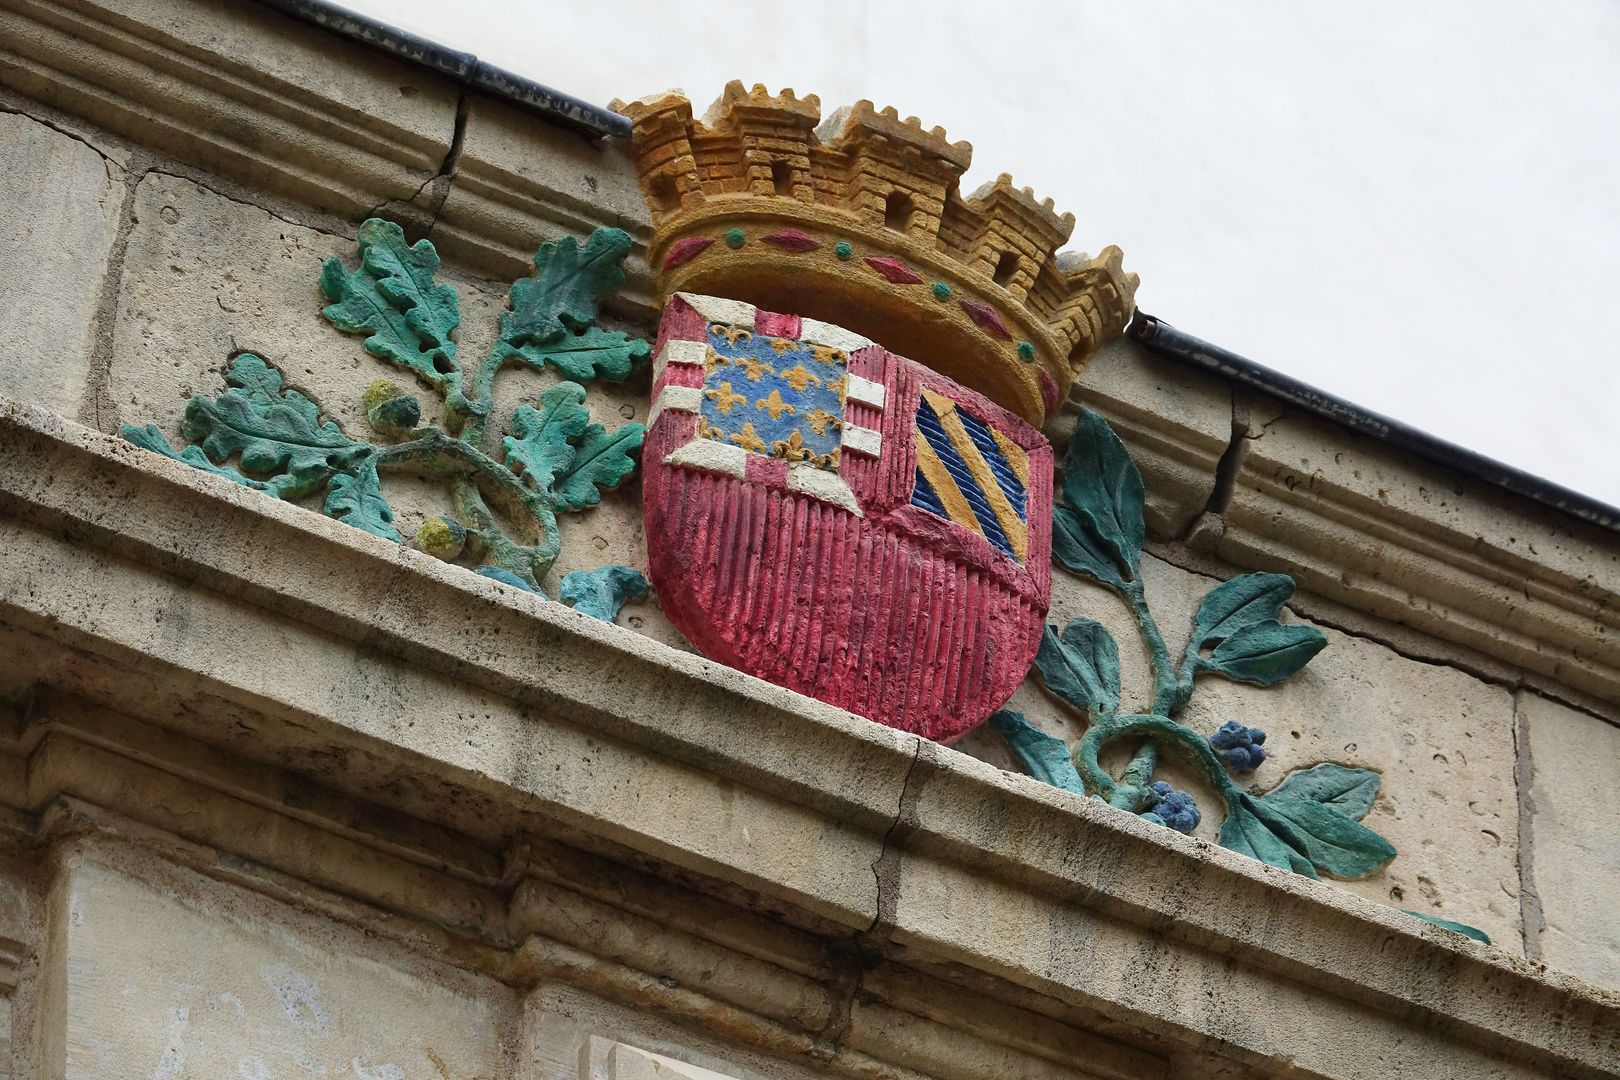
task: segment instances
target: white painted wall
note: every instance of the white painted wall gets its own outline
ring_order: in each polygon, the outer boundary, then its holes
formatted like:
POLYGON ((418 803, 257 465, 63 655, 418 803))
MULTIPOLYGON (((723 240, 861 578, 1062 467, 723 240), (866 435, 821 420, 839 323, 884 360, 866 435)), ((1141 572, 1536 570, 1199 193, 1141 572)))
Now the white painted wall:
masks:
POLYGON ((1620 454, 1611 435, 1620 401, 1620 3, 1604 0, 1305 3, 1274 0, 1002 2, 835 0, 798 4, 641 1, 516 6, 496 0, 350 0, 351 5, 597 104, 683 86, 702 109, 731 77, 820 94, 824 111, 861 97, 896 106, 975 144, 969 188, 1003 170, 1077 215, 1074 245, 1089 251, 1117 242, 1142 278, 1141 307, 1188 331, 1371 408, 1614 503, 1620 503, 1620 454))

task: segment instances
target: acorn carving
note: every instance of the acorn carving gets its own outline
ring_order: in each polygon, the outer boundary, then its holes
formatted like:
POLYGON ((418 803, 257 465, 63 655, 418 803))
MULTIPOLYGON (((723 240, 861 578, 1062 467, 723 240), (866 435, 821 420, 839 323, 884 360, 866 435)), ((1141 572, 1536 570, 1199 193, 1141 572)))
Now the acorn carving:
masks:
POLYGON ((376 380, 367 388, 363 400, 369 423, 378 434, 392 438, 402 437, 416 428, 421 422, 421 407, 417 399, 387 380, 376 380))

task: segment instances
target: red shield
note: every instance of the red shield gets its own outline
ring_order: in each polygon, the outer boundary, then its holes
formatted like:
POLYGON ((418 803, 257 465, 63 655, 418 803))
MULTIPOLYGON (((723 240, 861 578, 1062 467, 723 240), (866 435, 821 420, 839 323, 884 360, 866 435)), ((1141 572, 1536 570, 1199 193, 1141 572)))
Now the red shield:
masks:
POLYGON ((1052 455, 1047 441, 1019 417, 924 367, 838 328, 729 301, 679 293, 666 306, 657 343, 652 413, 643 452, 644 501, 651 574, 665 612, 692 643, 710 658, 880 722, 942 741, 957 738, 987 718, 1022 681, 1037 650, 1049 601, 1052 455))

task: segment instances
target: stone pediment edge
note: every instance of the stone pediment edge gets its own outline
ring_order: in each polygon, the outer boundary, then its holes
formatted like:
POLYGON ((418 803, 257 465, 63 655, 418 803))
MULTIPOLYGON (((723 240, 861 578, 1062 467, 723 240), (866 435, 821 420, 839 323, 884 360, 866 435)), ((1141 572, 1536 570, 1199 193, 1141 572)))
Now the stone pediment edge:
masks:
MULTIPOLYGON (((427 733, 357 731, 364 718, 325 714, 308 686, 271 687, 209 652, 209 641, 176 644, 106 617, 93 598, 40 589, 32 547, 75 558, 116 556, 158 576, 197 586, 241 617, 275 619, 364 645, 368 654, 522 704, 527 723, 579 725, 623 743, 636 756, 720 775, 801 824, 826 831, 828 860, 845 850, 869 876, 874 844, 892 879, 861 903, 835 873, 777 882, 768 868, 715 849, 685 867, 806 907, 854 928, 883 925, 895 945, 919 957, 975 967, 1043 994, 1096 1006, 1097 955, 1054 963, 1040 931, 1019 947, 925 906, 931 892, 1023 906, 1049 930, 1080 918, 1138 944, 1147 940, 1266 979, 1286 979, 1343 1001, 1514 1057, 1549 1055, 1576 1074, 1598 1075, 1620 1048, 1620 998, 1334 889, 1272 868, 856 717, 517 591, 29 407, 0 406, 0 521, 10 553, 0 564, 0 619, 43 633, 191 667, 243 701, 321 721, 350 738, 380 739, 491 797, 567 806, 577 791, 523 789, 524 764, 469 755, 427 733)), ((575 828, 598 821, 617 843, 635 846, 639 838, 602 803, 574 807, 575 828)), ((1148 1016, 1160 990, 1122 984, 1114 1004, 1148 1016)), ((652 838, 643 854, 680 860, 668 838, 652 838)))

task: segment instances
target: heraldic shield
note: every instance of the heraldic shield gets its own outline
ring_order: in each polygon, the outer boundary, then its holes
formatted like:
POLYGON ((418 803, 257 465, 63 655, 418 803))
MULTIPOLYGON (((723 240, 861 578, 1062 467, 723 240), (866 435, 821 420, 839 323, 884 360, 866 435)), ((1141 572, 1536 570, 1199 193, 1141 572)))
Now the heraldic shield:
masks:
POLYGON ((666 613, 694 645, 712 659, 897 728, 946 742, 968 732, 1002 704, 1023 679, 1038 649, 1050 592, 1052 450, 1043 436, 1018 416, 923 366, 841 328, 732 301, 681 293, 669 299, 655 349, 654 402, 643 454, 645 517, 652 575, 666 613))

